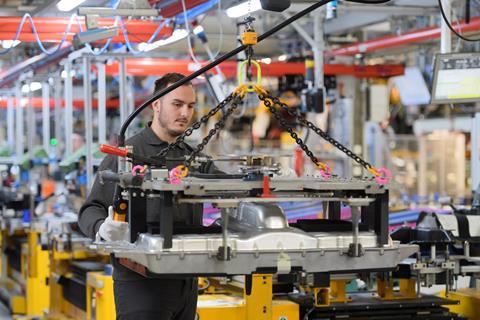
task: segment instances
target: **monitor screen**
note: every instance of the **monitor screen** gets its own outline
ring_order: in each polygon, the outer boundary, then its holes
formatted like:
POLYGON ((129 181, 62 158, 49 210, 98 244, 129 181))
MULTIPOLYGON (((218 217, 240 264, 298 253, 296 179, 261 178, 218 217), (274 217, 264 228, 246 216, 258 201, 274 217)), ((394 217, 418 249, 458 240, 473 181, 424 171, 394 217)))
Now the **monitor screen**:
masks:
POLYGON ((452 103, 473 102, 480 101, 480 53, 453 53, 451 54, 437 54, 435 61, 432 94, 432 103, 452 103))

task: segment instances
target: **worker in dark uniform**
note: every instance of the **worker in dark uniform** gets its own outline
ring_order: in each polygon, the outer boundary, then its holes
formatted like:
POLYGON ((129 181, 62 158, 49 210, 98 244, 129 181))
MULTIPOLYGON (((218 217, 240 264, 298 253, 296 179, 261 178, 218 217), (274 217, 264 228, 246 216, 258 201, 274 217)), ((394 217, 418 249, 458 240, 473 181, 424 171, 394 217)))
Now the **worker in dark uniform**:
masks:
MULTIPOLYGON (((117 319, 151 320, 195 320, 197 297, 197 278, 169 278, 165 279, 147 278, 130 270, 119 263, 116 259, 112 257, 115 300, 117 319)), ((133 153, 148 156, 152 156, 158 153, 185 131, 192 119, 196 102, 195 92, 191 84, 187 83, 167 94, 152 104, 154 114, 152 122, 147 128, 126 141, 126 145, 133 145, 133 153)), ((100 183, 97 176, 91 192, 79 213, 79 226, 86 235, 94 239, 97 234, 106 241, 114 241, 126 239, 128 231, 128 223, 115 221, 111 217, 112 211, 111 207, 115 190, 115 183, 109 182, 100 183)), ((185 225, 202 225, 202 207, 181 204, 174 209, 174 222, 185 225)), ((182 79, 185 76, 177 73, 169 73, 155 82, 155 91, 158 91, 182 79)), ((115 156, 107 155, 101 164, 99 170, 108 170, 117 171, 117 160, 115 156)), ((171 158, 189 154, 194 150, 185 143, 166 154, 171 158)), ((216 171, 213 165, 207 165, 201 170, 205 173, 216 171)))

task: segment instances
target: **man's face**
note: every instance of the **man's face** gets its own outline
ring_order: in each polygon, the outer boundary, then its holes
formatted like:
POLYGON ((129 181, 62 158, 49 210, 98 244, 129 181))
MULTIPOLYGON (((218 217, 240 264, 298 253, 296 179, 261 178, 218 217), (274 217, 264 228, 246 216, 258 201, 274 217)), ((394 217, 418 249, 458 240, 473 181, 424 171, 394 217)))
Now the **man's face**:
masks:
POLYGON ((195 93, 191 85, 183 85, 169 93, 153 103, 154 116, 153 121, 157 121, 160 126, 165 129, 168 134, 175 137, 183 133, 187 128, 193 116, 196 99, 195 93))

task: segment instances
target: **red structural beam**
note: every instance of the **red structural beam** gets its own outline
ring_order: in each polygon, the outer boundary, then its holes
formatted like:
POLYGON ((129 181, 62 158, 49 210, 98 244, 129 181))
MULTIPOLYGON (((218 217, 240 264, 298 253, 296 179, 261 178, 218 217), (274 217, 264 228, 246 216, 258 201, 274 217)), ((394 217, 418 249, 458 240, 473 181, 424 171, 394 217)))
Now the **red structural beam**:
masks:
MULTIPOLYGON (((29 103, 27 98, 21 98, 22 105, 27 106, 32 106, 39 109, 43 107, 43 101, 41 97, 33 97, 29 103)), ((106 109, 114 109, 119 107, 119 99, 108 99, 106 102, 106 109)), ((73 102, 73 107, 76 109, 83 109, 84 105, 84 99, 74 99, 73 102)), ((7 99, 0 99, 0 108, 7 108, 7 99)), ((55 100, 50 98, 49 103, 50 108, 54 108, 55 104, 55 100)), ((98 102, 95 98, 92 102, 93 109, 98 107, 98 102)), ((65 102, 62 98, 61 103, 61 107, 65 107, 65 102)), ((137 105, 144 101, 139 100, 134 102, 137 105)), ((16 99, 12 98, 15 103, 16 99)))
MULTIPOLYGON (((189 74, 196 70, 197 66, 191 60, 175 60, 155 58, 135 58, 126 60, 126 68, 129 75, 139 76, 162 75, 171 72, 179 72, 185 74, 189 74)), ((377 65, 361 66, 337 64, 326 64, 324 67, 324 73, 328 75, 349 75, 361 78, 372 78, 396 76, 404 74, 404 65, 377 65)), ((270 64, 261 63, 262 75, 267 76, 276 77, 288 74, 305 74, 305 64, 300 62, 273 62, 270 64)), ((234 61, 226 61, 219 65, 223 73, 228 77, 232 77, 236 76, 237 68, 237 63, 234 61)), ((106 66, 107 74, 114 75, 118 74, 118 62, 106 66)), ((206 64, 206 61, 201 64, 206 64)))
MULTIPOLYGON (((346 56, 362 53, 368 53, 390 48, 441 38, 440 37, 441 32, 439 27, 430 27, 409 32, 399 35, 391 35, 349 45, 341 47, 337 49, 331 50, 324 53, 328 56, 337 56, 341 55, 346 56)), ((480 17, 476 17, 471 19, 470 23, 462 22, 458 26, 454 26, 456 30, 462 33, 476 32, 480 31, 480 17)))
MULTIPOLYGON (((192 73, 188 66, 191 62, 190 61, 159 59, 127 59, 127 73, 138 76, 153 75, 160 75, 170 72, 192 73), (136 69, 128 65, 133 61, 140 62, 136 65, 136 69), (144 60, 158 60, 155 65, 144 60)), ((356 66, 337 64, 328 64, 323 67, 326 75, 348 75, 363 78, 372 78, 396 76, 404 74, 404 65, 384 65, 356 66)), ((305 67, 304 63, 290 62, 274 62, 270 64, 262 64, 263 76, 279 76, 289 74, 301 74, 305 73, 305 67)), ((236 63, 232 61, 227 61, 221 65, 223 70, 227 76, 234 76, 236 71, 236 63)), ((36 108, 42 108, 43 102, 42 97, 33 97, 29 102, 27 98, 22 98, 22 105, 30 105, 36 108)), ((118 108, 119 104, 119 99, 108 99, 106 103, 106 108, 118 108)), ((108 74, 118 74, 118 64, 108 65, 106 69, 108 74)), ((84 107, 84 99, 77 99, 73 101, 73 107, 79 109, 84 107)), ((7 108, 7 100, 0 98, 0 108, 7 108)), ((98 100, 92 100, 92 104, 93 108, 98 108, 98 100)), ((55 99, 50 99, 49 104, 50 108, 54 107, 55 103, 55 99)), ((64 107, 64 101, 62 98, 60 106, 64 107)), ((139 100, 134 103, 139 104, 143 101, 139 100)))
MULTIPOLYGON (((35 27, 42 42, 59 42, 62 38, 67 28, 70 18, 58 17, 33 17, 35 27)), ((147 41, 155 31, 159 25, 160 21, 155 22, 146 20, 129 20, 125 19, 125 24, 128 35, 135 35, 135 39, 131 37, 130 41, 147 41)), ((14 39, 18 27, 21 21, 22 17, 0 17, 0 40, 10 40, 14 39)), ((24 42, 32 42, 36 41, 31 26, 30 21, 27 19, 24 24, 18 39, 24 42)), ((75 20, 70 27, 70 31, 67 35, 67 41, 72 41, 74 36, 80 31, 75 20)), ((114 19, 99 18, 99 27, 109 27, 114 25, 114 19)), ((158 37, 161 38, 171 35, 172 31, 171 27, 165 27, 159 32, 158 37)), ((112 38, 112 42, 124 42, 123 32, 120 27, 118 36, 112 38)), ((79 17, 82 26, 82 30, 86 30, 85 22, 83 17, 79 17)))
MULTIPOLYGON (((160 12, 161 15, 166 18, 172 17, 182 12, 183 12, 183 6, 181 1, 177 1, 177 2, 173 4, 161 9, 160 12)), ((189 0, 184 2, 187 9, 191 9, 192 8, 208 1, 209 0, 189 0)), ((160 1, 156 1, 154 2, 158 2, 160 1)))

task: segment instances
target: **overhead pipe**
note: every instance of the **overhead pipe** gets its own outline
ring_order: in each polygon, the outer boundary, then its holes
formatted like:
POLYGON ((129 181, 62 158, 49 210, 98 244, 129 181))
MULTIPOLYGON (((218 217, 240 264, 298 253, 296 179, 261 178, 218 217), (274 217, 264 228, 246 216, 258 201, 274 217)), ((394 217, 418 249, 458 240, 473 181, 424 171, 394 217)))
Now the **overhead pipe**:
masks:
MULTIPOLYGON (((192 61, 188 60, 176 60, 160 58, 131 58, 126 60, 126 71, 128 75, 140 76, 161 75, 174 71, 186 74, 191 70, 192 61)), ((324 64, 324 73, 328 75, 349 75, 361 78, 372 78, 396 76, 404 74, 404 65, 376 65, 360 66, 340 64, 324 64)), ((292 75, 305 73, 305 64, 302 62, 273 62, 269 64, 260 63, 263 76, 277 77, 288 74, 292 75)), ((226 77, 235 77, 237 73, 236 65, 236 61, 226 61, 219 66, 226 77)), ((106 72, 110 75, 117 75, 119 71, 118 61, 106 66, 106 72)), ((207 64, 209 61, 201 61, 202 65, 207 64)))
MULTIPOLYGON (((33 19, 37 32, 41 34, 58 33, 63 34, 67 28, 70 21, 70 17, 34 17, 33 19)), ((126 28, 129 33, 142 34, 151 34, 158 28, 158 22, 148 20, 133 19, 124 21, 126 28)), ((0 17, 0 30, 3 32, 16 32, 22 19, 21 15, 12 17, 0 17)), ((112 27, 115 23, 115 19, 109 18, 98 18, 98 27, 112 27)), ((27 20, 23 26, 21 33, 30 33, 32 32, 29 20, 27 20)), ((80 32, 80 30, 76 22, 70 26, 70 33, 74 34, 80 32)), ((78 17, 82 30, 86 30, 85 17, 78 17)))
MULTIPOLYGON (((330 50, 325 52, 325 56, 352 56, 358 54, 368 53, 414 43, 419 43, 425 41, 439 39, 441 35, 441 27, 429 27, 404 33, 400 35, 392 35, 344 46, 337 49, 330 50)), ((464 33, 480 31, 480 17, 471 18, 470 23, 463 21, 458 25, 454 27, 464 33)))
MULTIPOLYGON (((61 41, 70 22, 70 18, 58 17, 36 17, 33 21, 40 41, 57 43, 61 41)), ((146 20, 140 20, 125 20, 125 30, 129 34, 135 34, 139 41, 147 41, 156 30, 159 24, 158 22, 146 20)), ((0 17, 0 40, 11 40, 15 38, 17 31, 23 17, 0 17)), ((37 42, 36 38, 34 34, 29 19, 24 24, 18 39, 23 42, 37 42)), ((77 23, 73 23, 70 27, 70 31, 66 36, 66 41, 73 41, 76 34, 81 31, 77 23)), ((115 19, 105 18, 99 18, 98 27, 112 27, 115 23, 115 19)), ((165 26, 158 34, 159 37, 165 37, 170 36, 173 30, 169 27, 165 26)), ((121 29, 118 35, 112 38, 111 42, 118 43, 123 43, 125 40, 124 35, 121 29)), ((78 17, 82 30, 86 30, 85 19, 82 17, 78 17)))
MULTIPOLYGON (((183 10, 183 9, 181 1, 177 1, 174 4, 164 7, 160 9, 160 13, 163 17, 168 18, 172 17, 184 11, 183 10)), ((189 0, 184 2, 187 10, 191 9, 208 1, 210 0, 189 0)))
MULTIPOLYGON (((43 97, 32 97, 30 104, 34 109, 42 109, 43 105, 43 97)), ((106 109, 115 109, 119 107, 119 99, 109 99, 105 101, 105 105, 106 109)), ((72 108, 78 110, 84 108, 84 103, 85 99, 76 99, 72 101, 72 108)), ((20 98, 19 102, 15 99, 13 99, 14 105, 16 109, 19 105, 19 103, 26 104, 28 100, 25 98, 20 98)), ((0 109, 4 109, 8 108, 8 99, 0 99, 0 109)), ((50 98, 48 104, 51 110, 55 108, 57 98, 50 98)), ((59 108, 65 108, 65 99, 59 99, 59 108)), ((95 109, 99 108, 98 100, 92 100, 92 107, 95 109)), ((143 100, 139 99, 135 101, 135 104, 141 103, 143 100)))

